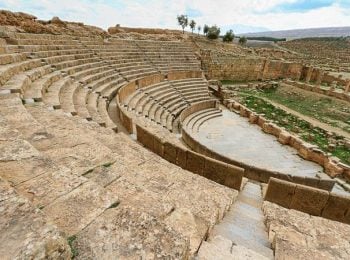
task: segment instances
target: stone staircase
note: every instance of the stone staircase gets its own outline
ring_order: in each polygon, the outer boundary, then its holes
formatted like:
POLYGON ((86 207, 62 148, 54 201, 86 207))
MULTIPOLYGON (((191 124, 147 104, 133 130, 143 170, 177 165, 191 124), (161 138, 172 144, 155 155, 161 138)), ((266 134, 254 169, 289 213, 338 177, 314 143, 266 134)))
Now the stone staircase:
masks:
POLYGON ((208 240, 203 242, 198 253, 198 259, 208 259, 206 260, 215 259, 273 259, 273 251, 270 246, 266 229, 264 222, 264 217, 261 208, 263 201, 260 184, 250 181, 248 181, 241 192, 239 194, 235 203, 231 209, 220 223, 216 225, 210 235, 208 240))

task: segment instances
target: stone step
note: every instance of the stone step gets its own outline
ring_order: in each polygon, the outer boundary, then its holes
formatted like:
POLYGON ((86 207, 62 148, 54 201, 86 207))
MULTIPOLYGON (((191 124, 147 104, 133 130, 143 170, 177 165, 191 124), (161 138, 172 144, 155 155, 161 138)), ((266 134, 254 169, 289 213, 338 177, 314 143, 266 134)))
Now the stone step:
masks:
POLYGON ((236 244, 252 250, 266 257, 271 259, 273 258, 273 254, 264 222, 263 212, 262 212, 261 208, 263 200, 262 197, 261 188, 259 184, 251 181, 248 181, 239 195, 236 202, 231 209, 226 215, 220 224, 216 225, 210 235, 210 239, 216 236, 221 236, 231 241, 236 244))
POLYGON ((216 236, 209 242, 205 241, 204 240, 202 244, 197 255, 197 260, 230 260, 228 259, 237 260, 245 260, 249 259, 254 260, 266 260, 270 258, 264 256, 255 251, 240 245, 238 245, 231 241, 220 236, 216 236))

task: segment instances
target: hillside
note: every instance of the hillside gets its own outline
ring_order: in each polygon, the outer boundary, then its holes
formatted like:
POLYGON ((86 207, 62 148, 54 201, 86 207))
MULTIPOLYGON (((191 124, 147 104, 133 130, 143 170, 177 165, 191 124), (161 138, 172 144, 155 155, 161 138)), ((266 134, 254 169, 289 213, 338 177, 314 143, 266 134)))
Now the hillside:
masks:
POLYGON ((250 37, 263 37, 261 36, 270 37, 281 38, 294 39, 298 38, 319 37, 334 37, 349 36, 350 34, 350 26, 348 27, 337 27, 321 28, 299 29, 290 30, 274 31, 270 31, 255 33, 250 33, 242 34, 242 35, 250 37))

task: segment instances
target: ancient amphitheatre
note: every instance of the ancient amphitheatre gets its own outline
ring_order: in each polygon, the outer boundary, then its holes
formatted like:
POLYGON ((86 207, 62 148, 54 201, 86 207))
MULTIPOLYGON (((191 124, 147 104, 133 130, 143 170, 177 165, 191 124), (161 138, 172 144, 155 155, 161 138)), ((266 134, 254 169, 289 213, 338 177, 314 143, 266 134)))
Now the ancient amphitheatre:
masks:
POLYGON ((0 11, 0 259, 276 259, 350 259, 350 171, 349 160, 350 40, 334 45, 332 41, 298 40, 281 43, 278 48, 254 48, 208 40, 204 37, 178 31, 112 27, 107 31, 80 23, 66 22, 56 18, 43 22, 30 14, 0 11), (314 97, 316 109, 307 113, 279 102, 282 96, 300 97, 303 103, 314 97), (339 116, 330 123, 328 117, 317 104, 325 100, 332 105, 330 114, 339 116))

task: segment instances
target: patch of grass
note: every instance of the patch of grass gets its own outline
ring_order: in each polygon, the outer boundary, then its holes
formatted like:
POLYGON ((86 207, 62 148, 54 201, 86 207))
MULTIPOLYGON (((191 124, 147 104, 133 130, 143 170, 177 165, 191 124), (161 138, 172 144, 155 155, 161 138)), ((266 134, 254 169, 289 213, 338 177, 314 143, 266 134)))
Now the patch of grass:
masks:
POLYGON ((85 176, 94 171, 94 169, 89 169, 89 170, 82 174, 82 176, 85 176))
POLYGON ((242 83, 248 82, 244 80, 221 80, 221 83, 224 85, 230 85, 242 83))
POLYGON ((327 97, 323 97, 315 94, 316 95, 305 94, 301 91, 280 87, 276 89, 266 89, 262 91, 258 91, 253 89, 239 89, 239 95, 242 96, 252 95, 254 96, 267 98, 267 99, 283 105, 293 110, 322 122, 349 132, 350 124, 350 106, 345 102, 327 97))
POLYGON ((113 162, 109 162, 102 165, 102 166, 106 168, 111 167, 109 166, 113 165, 113 162))
POLYGON ((111 209, 109 208, 115 208, 121 203, 118 201, 113 203, 107 208, 111 209))
POLYGON ((76 239, 77 238, 76 235, 74 235, 69 237, 68 236, 67 241, 71 249, 71 253, 72 253, 71 259, 73 259, 79 255, 79 254, 77 250, 74 246, 74 242, 76 239))
MULTIPOLYGON (((288 113, 283 110, 278 108, 261 98, 251 95, 243 95, 242 98, 245 105, 252 110, 260 114, 264 114, 265 117, 291 132, 298 134, 304 141, 317 145, 320 149, 337 157, 344 163, 350 164, 350 149, 342 145, 336 144, 334 150, 329 150, 330 140, 327 136, 327 132, 320 128, 314 127, 308 122, 288 113)), ((332 138, 333 140, 340 141, 344 139, 342 136, 337 135, 333 135, 332 138)))

